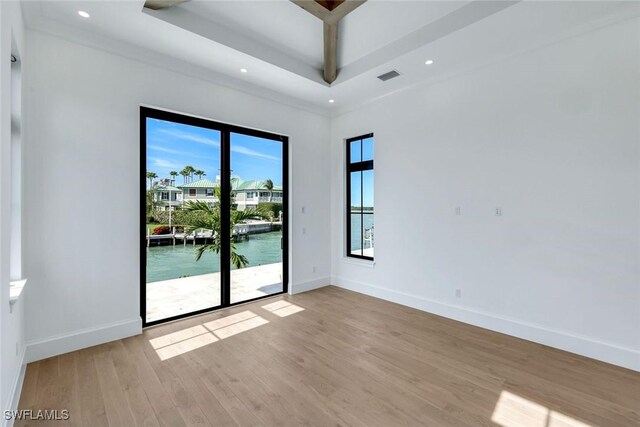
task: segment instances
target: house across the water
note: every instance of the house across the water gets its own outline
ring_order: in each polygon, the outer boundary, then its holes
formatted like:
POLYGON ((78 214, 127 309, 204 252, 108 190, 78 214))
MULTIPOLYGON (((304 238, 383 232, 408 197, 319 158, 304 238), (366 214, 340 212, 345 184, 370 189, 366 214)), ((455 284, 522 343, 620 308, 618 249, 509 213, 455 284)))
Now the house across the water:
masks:
MULTIPOLYGON (((213 203, 217 201, 215 188, 220 186, 220 180, 218 176, 215 181, 207 179, 202 179, 176 186, 174 180, 166 179, 160 180, 153 190, 155 199, 160 205, 157 209, 166 210, 179 208, 187 201, 202 201, 208 203, 213 203)), ((267 180, 244 180, 238 177, 231 177, 231 192, 234 198, 238 210, 243 210, 247 208, 256 208, 259 203, 269 202, 282 203, 282 186, 274 184, 273 189, 267 190, 267 180)))

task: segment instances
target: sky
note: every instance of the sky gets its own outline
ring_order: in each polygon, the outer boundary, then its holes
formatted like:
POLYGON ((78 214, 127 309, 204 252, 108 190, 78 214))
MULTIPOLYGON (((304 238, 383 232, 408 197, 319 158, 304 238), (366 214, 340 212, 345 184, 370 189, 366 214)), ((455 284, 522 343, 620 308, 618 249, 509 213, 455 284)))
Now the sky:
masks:
MULTIPOLYGON (((185 166, 189 165, 206 173, 205 178, 214 181, 219 174, 220 164, 220 132, 213 130, 151 118, 147 118, 147 171, 156 173, 159 179, 170 178, 169 171, 175 171, 180 172, 185 166)), ((263 180, 270 179, 277 185, 282 185, 282 142, 231 133, 231 164, 232 174, 246 180, 263 180)), ((183 184, 183 177, 179 175, 176 178, 176 185, 183 184)), ((194 181, 200 178, 194 176, 194 181)))
MULTIPOLYGON (((361 200, 361 188, 362 190, 362 206, 367 207, 374 207, 374 202, 373 198, 374 194, 374 175, 373 170, 364 170, 366 171, 351 172, 351 206, 360 206, 361 200)), ((374 139, 372 137, 361 140, 352 141, 350 149, 350 161, 353 163, 363 161, 373 160, 373 151, 374 139)))
MULTIPOLYGON (((179 172, 187 165, 205 171, 207 179, 214 181, 219 174, 220 162, 220 132, 218 131, 151 118, 147 118, 147 171, 156 172, 158 179, 170 178, 169 172, 173 170, 179 172)), ((277 185, 282 185, 282 142, 231 133, 231 162, 232 174, 246 180, 263 180, 270 179, 277 185)), ((373 206, 373 170, 361 172, 354 172, 352 176, 352 206, 360 205, 360 187, 361 175, 363 180, 363 206, 373 206)), ((373 138, 368 138, 361 141, 352 141, 351 146, 351 161, 373 160, 373 138)), ((179 175, 176 178, 176 185, 183 184, 183 177, 179 175)))

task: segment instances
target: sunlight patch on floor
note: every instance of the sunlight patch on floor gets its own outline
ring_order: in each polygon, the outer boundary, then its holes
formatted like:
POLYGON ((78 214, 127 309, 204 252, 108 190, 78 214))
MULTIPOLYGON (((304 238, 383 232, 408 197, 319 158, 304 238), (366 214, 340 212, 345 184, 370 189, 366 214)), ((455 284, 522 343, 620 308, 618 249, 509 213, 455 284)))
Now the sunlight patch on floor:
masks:
MULTIPOLYGON (((163 361, 202 347, 250 330, 270 322, 254 312, 248 310, 220 318, 148 340, 159 357, 163 361)), ((304 310, 303 308, 283 300, 261 306, 263 309, 280 317, 286 317, 304 310)))
POLYGON ((212 334, 207 332, 200 335, 160 348, 156 349, 157 354, 162 361, 194 350, 218 341, 218 339, 212 334))
POLYGON ((244 332, 270 322, 265 319, 256 315, 256 316, 219 329, 214 330, 212 331, 218 338, 223 339, 230 337, 239 333, 244 332))
POLYGON ((565 415, 549 409, 542 405, 507 391, 502 391, 493 413, 491 420, 503 427, 518 427, 522 426, 535 427, 593 427, 588 424, 582 422, 565 415))
POLYGON ((285 317, 299 312, 304 310, 304 308, 291 303, 284 300, 282 300, 262 306, 262 308, 280 317, 285 317))
POLYGON ((155 350, 161 360, 165 360, 205 346, 265 324, 270 322, 250 311, 245 311, 198 325, 149 340, 150 344, 155 350))

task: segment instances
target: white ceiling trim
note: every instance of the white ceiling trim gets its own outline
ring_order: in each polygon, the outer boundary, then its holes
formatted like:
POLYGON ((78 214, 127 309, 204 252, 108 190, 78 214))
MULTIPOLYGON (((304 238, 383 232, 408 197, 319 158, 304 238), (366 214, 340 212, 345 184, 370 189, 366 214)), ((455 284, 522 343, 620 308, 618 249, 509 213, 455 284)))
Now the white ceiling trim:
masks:
MULTIPOLYGON (((535 44, 522 49, 498 56, 484 62, 474 64, 435 76, 429 79, 416 81, 408 85, 403 86, 397 89, 363 101, 341 106, 331 111, 330 117, 335 118, 375 103, 381 100, 400 93, 413 90, 418 87, 435 85, 456 78, 470 74, 487 67, 545 48, 554 44, 598 30, 617 23, 632 19, 638 19, 640 15, 640 2, 636 9, 622 10, 601 18, 566 30, 560 33, 549 36, 540 36, 535 44)), ((517 0, 518 2, 527 0, 517 0)))
POLYGON ((41 6, 35 2, 27 2, 22 4, 25 9, 36 8, 25 14, 25 24, 29 30, 55 36, 71 42, 146 64, 218 85, 233 89, 247 94, 259 97, 288 106, 326 117, 330 116, 330 107, 325 107, 260 86, 195 64, 178 61, 174 57, 146 49, 124 42, 86 31, 44 18, 37 12, 41 6))
POLYGON ((324 81, 320 70, 309 64, 258 40, 247 37, 230 28, 219 23, 215 23, 200 16, 182 7, 178 6, 166 9, 152 10, 144 7, 143 12, 153 17, 195 34, 199 35, 209 40, 223 45, 303 77, 324 86, 329 86, 324 81))
MULTIPOLYGON (((484 0, 471 2, 409 34, 374 51, 357 60, 338 69, 338 77, 330 86, 335 87, 378 66, 389 62, 405 54, 420 48, 427 44, 482 20, 517 3, 522 0, 484 0)), ((329 86, 322 78, 322 70, 260 41, 243 35, 237 31, 220 23, 211 21, 178 5, 167 9, 155 10, 144 8, 143 12, 155 18, 207 39, 258 59, 324 86, 329 86)))
POLYGON ((498 0, 496 1, 474 1, 411 33, 402 38, 383 47, 351 63, 340 69, 335 85, 339 84, 399 57, 422 47, 432 42, 482 20, 523 0, 498 0))

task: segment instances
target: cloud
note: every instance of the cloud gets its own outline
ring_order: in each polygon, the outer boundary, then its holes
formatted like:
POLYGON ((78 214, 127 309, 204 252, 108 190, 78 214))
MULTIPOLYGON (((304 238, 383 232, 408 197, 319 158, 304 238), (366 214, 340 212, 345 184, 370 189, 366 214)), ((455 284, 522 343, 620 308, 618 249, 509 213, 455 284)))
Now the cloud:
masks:
POLYGON ((159 146, 155 145, 148 145, 148 148, 153 150, 171 154, 184 155, 189 155, 191 154, 185 151, 176 150, 159 146))
POLYGON ((184 167, 177 163, 172 161, 160 158, 152 158, 152 164, 156 167, 161 168, 174 169, 178 170, 183 168, 184 167))
POLYGON ((216 141, 215 139, 182 131, 175 129, 159 129, 157 132, 175 138, 179 139, 198 143, 215 147, 219 147, 220 145, 219 141, 216 141))
POLYGON ((234 152, 258 158, 269 159, 269 160, 278 161, 280 160, 280 158, 262 153, 259 152, 238 144, 232 144, 231 151, 234 152))

